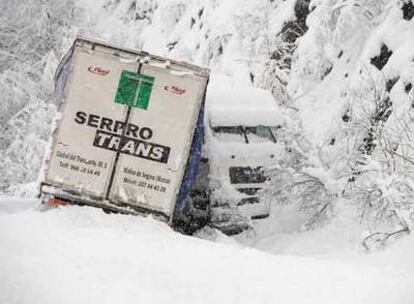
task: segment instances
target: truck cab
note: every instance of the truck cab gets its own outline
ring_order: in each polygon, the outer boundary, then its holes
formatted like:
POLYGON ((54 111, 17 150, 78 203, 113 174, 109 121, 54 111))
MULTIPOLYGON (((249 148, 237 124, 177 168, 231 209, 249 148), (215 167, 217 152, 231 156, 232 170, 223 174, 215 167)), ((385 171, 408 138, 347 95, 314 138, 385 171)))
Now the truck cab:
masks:
POLYGON ((208 177, 210 193, 211 221, 213 225, 228 234, 236 234, 252 226, 252 222, 269 217, 270 211, 270 205, 259 198, 258 194, 265 184, 267 180, 265 169, 275 163, 284 150, 278 140, 277 133, 283 124, 283 117, 276 101, 269 92, 259 88, 249 87, 222 86, 211 83, 207 92, 207 114, 205 118, 205 156, 208 160, 208 177))

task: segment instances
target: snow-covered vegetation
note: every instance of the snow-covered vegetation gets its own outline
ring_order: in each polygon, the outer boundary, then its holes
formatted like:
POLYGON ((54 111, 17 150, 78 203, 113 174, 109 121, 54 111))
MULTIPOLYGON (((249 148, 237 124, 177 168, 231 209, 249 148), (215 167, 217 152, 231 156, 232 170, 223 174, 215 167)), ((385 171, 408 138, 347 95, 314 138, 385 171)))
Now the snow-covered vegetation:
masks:
POLYGON ((412 115, 414 72, 413 18, 414 4, 412 0, 230 0, 226 1, 204 0, 144 0, 89 0, 41 1, 3 1, 0 5, 0 85, 2 96, 0 107, 0 191, 9 195, 32 196, 36 193, 36 181, 49 136, 55 108, 53 73, 60 59, 77 34, 86 34, 131 48, 136 48, 209 67, 213 73, 227 76, 236 85, 252 85, 271 91, 287 117, 279 138, 287 151, 269 170, 272 178, 262 196, 277 207, 294 205, 305 214, 300 216, 304 228, 310 229, 334 219, 344 205, 351 205, 365 232, 361 239, 367 248, 384 245, 391 239, 412 231, 414 227, 413 207, 414 189, 414 152, 412 144, 412 115))
MULTIPOLYGON (((413 302, 413 237, 408 235, 414 230, 414 88, 414 0, 41 0, 0 0, 0 302, 9 303, 307 303, 387 303, 409 304, 413 302), (274 119, 278 129, 277 148, 273 162, 266 170, 270 178, 260 195, 272 207, 270 217, 256 223, 254 232, 230 238, 211 228, 198 231, 192 239, 174 232, 164 224, 149 218, 107 214, 92 208, 69 207, 43 212, 36 211, 37 181, 53 126, 58 104, 54 91, 54 70, 78 33, 134 49, 138 49, 208 67, 212 70, 211 84, 242 94, 247 100, 249 90, 236 90, 244 86, 254 86, 270 92, 278 103, 276 114, 266 111, 266 123, 274 119), (266 252, 247 249, 243 244, 266 252)), ((218 109, 235 107, 234 113, 244 113, 238 120, 250 121, 255 118, 238 109, 237 103, 223 105, 215 104, 218 109)), ((226 120, 229 114, 216 112, 217 119, 226 120)))
POLYGON ((53 80, 54 70, 62 54, 63 46, 62 41, 66 38, 70 28, 74 11, 72 1, 61 1, 57 3, 50 1, 45 1, 40 4, 36 1, 1 1, 0 6, 0 86, 1 95, 0 110, 0 191, 20 195, 33 195, 33 187, 25 185, 36 180, 51 130, 50 125, 56 111, 53 96, 54 85, 53 80))

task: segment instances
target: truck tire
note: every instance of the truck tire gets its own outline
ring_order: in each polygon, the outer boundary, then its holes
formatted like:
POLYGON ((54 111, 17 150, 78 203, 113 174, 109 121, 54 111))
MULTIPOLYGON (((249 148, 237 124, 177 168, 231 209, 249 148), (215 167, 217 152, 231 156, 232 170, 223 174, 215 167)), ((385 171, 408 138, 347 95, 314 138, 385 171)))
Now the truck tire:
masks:
POLYGON ((176 211, 173 222, 173 228, 177 231, 187 235, 191 235, 206 226, 210 221, 211 216, 210 207, 209 194, 207 190, 193 190, 184 202, 184 204, 180 210, 176 211))

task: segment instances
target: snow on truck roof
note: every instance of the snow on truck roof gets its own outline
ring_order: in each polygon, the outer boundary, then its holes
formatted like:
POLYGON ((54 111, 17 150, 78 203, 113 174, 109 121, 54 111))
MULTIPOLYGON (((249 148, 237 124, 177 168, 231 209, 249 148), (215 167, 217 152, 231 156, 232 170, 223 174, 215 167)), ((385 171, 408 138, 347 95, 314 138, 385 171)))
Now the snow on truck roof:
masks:
POLYGON ((255 126, 259 125, 272 126, 276 126, 282 124, 283 120, 281 112, 276 101, 273 97, 270 92, 256 87, 224 85, 220 85, 213 83, 208 86, 207 93, 207 105, 209 121, 212 126, 255 126))

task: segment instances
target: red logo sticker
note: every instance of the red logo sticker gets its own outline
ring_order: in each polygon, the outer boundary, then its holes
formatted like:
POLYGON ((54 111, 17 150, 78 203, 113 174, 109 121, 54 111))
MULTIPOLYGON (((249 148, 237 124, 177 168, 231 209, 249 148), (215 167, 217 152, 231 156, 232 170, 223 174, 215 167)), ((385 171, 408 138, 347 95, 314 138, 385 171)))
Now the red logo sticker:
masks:
POLYGON ((103 69, 99 67, 91 66, 89 66, 88 69, 89 72, 95 74, 102 76, 106 76, 111 71, 103 69))
POLYGON ((172 85, 167 85, 164 87, 164 91, 165 90, 174 94, 179 95, 183 95, 186 91, 186 89, 180 88, 176 86, 172 85))

